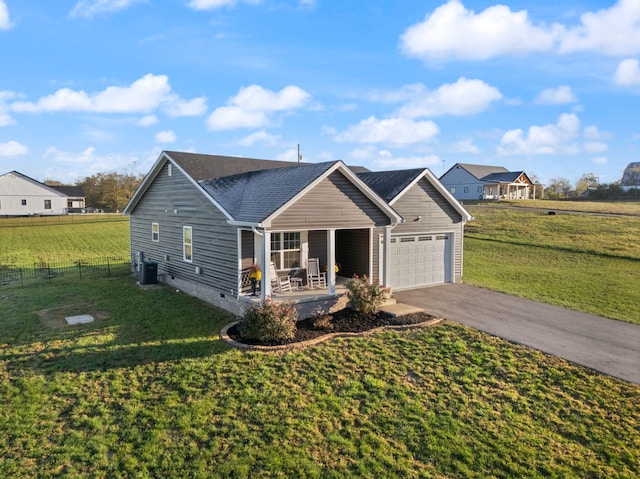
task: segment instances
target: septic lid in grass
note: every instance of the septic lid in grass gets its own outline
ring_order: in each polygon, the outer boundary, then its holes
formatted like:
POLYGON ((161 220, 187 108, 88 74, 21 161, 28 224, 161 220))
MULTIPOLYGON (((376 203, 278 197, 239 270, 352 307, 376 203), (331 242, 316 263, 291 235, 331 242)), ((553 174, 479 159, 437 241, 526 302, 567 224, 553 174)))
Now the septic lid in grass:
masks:
POLYGON ((64 317, 68 325, 84 324, 93 322, 94 320, 93 316, 92 316, 88 314, 83 314, 85 315, 80 315, 64 317))

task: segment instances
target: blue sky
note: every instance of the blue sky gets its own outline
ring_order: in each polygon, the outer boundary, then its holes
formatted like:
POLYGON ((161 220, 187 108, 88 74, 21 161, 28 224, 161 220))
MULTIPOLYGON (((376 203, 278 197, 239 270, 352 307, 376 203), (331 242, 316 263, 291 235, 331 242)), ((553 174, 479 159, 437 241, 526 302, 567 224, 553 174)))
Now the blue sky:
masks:
POLYGON ((146 173, 163 149, 295 161, 299 143, 304 162, 338 160, 376 170, 428 167, 438 176, 457 162, 496 165, 533 174, 543 183, 560 176, 574 182, 586 173, 594 173, 607 183, 619 180, 627 163, 640 160, 640 0, 489 1, 348 0, 0 0, 0 174, 14 169, 39 180, 52 179, 69 183, 98 172, 146 173))

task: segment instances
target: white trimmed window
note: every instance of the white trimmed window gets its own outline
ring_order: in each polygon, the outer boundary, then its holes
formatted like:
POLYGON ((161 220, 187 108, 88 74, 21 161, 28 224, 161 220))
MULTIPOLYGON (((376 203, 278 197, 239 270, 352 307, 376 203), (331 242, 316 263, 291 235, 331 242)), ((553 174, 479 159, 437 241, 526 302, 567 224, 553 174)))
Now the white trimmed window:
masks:
POLYGON ((477 192, 479 193, 483 193, 483 186, 478 186, 477 188, 477 192))
POLYGON ((172 176, 172 164, 170 163, 169 162, 167 170, 167 174, 168 176, 172 176))
POLYGON ((271 234, 271 260, 277 269, 281 270, 286 269, 300 268, 302 264, 301 255, 301 232, 281 232, 271 234))
POLYGON ((50 199, 45 199, 44 202, 44 209, 50 209, 52 208, 52 204, 50 199))
POLYGON ((450 192, 453 194, 457 193, 456 192, 456 187, 451 187, 450 192))
POLYGON ((468 193, 469 191, 469 187, 464 187, 464 193, 468 193))
POLYGON ((152 241, 155 242, 159 242, 159 223, 152 223, 152 241))
POLYGON ((193 244, 192 231, 192 227, 188 226, 183 226, 183 259, 188 262, 192 262, 192 252, 193 244))

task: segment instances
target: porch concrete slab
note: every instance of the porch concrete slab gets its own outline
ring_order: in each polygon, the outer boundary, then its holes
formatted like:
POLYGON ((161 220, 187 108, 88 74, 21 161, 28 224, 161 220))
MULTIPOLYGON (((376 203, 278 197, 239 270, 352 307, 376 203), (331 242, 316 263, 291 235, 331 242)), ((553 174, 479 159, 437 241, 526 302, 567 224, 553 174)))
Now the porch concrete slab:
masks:
POLYGON ((396 303, 394 304, 390 304, 380 307, 380 310, 385 312, 395 317, 411 314, 417 313, 421 313, 425 311, 424 309, 400 303, 396 303))

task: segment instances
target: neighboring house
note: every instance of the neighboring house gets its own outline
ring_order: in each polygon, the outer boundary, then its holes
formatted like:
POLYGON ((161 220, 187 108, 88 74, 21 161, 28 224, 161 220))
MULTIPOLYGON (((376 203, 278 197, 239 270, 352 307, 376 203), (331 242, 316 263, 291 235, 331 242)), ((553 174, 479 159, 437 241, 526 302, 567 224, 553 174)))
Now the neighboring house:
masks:
POLYGON ((62 215, 75 212, 84 212, 84 206, 85 200, 82 188, 74 186, 48 186, 16 171, 12 171, 0 176, 0 216, 58 215, 62 215))
POLYGON ((624 191, 628 191, 634 189, 640 189, 640 162, 632 162, 626 167, 621 180, 621 186, 624 191))
POLYGON ((526 199, 535 198, 537 188, 543 191, 541 185, 534 184, 523 171, 512 172, 503 167, 457 163, 440 177, 440 181, 457 200, 510 199, 526 199))
POLYGON ((156 262, 160 280, 184 291, 237 314, 242 314, 251 301, 248 277, 251 266, 258 263, 262 271, 261 300, 272 294, 269 263, 273 261, 279 273, 306 278, 305 271, 309 258, 318 258, 329 283, 323 299, 336 297, 336 274, 348 278, 355 274, 364 275, 387 287, 398 289, 458 281, 462 273, 463 225, 472 218, 427 169, 367 174, 363 168, 349 168, 341 161, 321 163, 295 163, 166 151, 162 153, 124 210, 130 216, 131 250, 138 268, 156 262), (339 273, 326 265, 340 264, 339 273))

